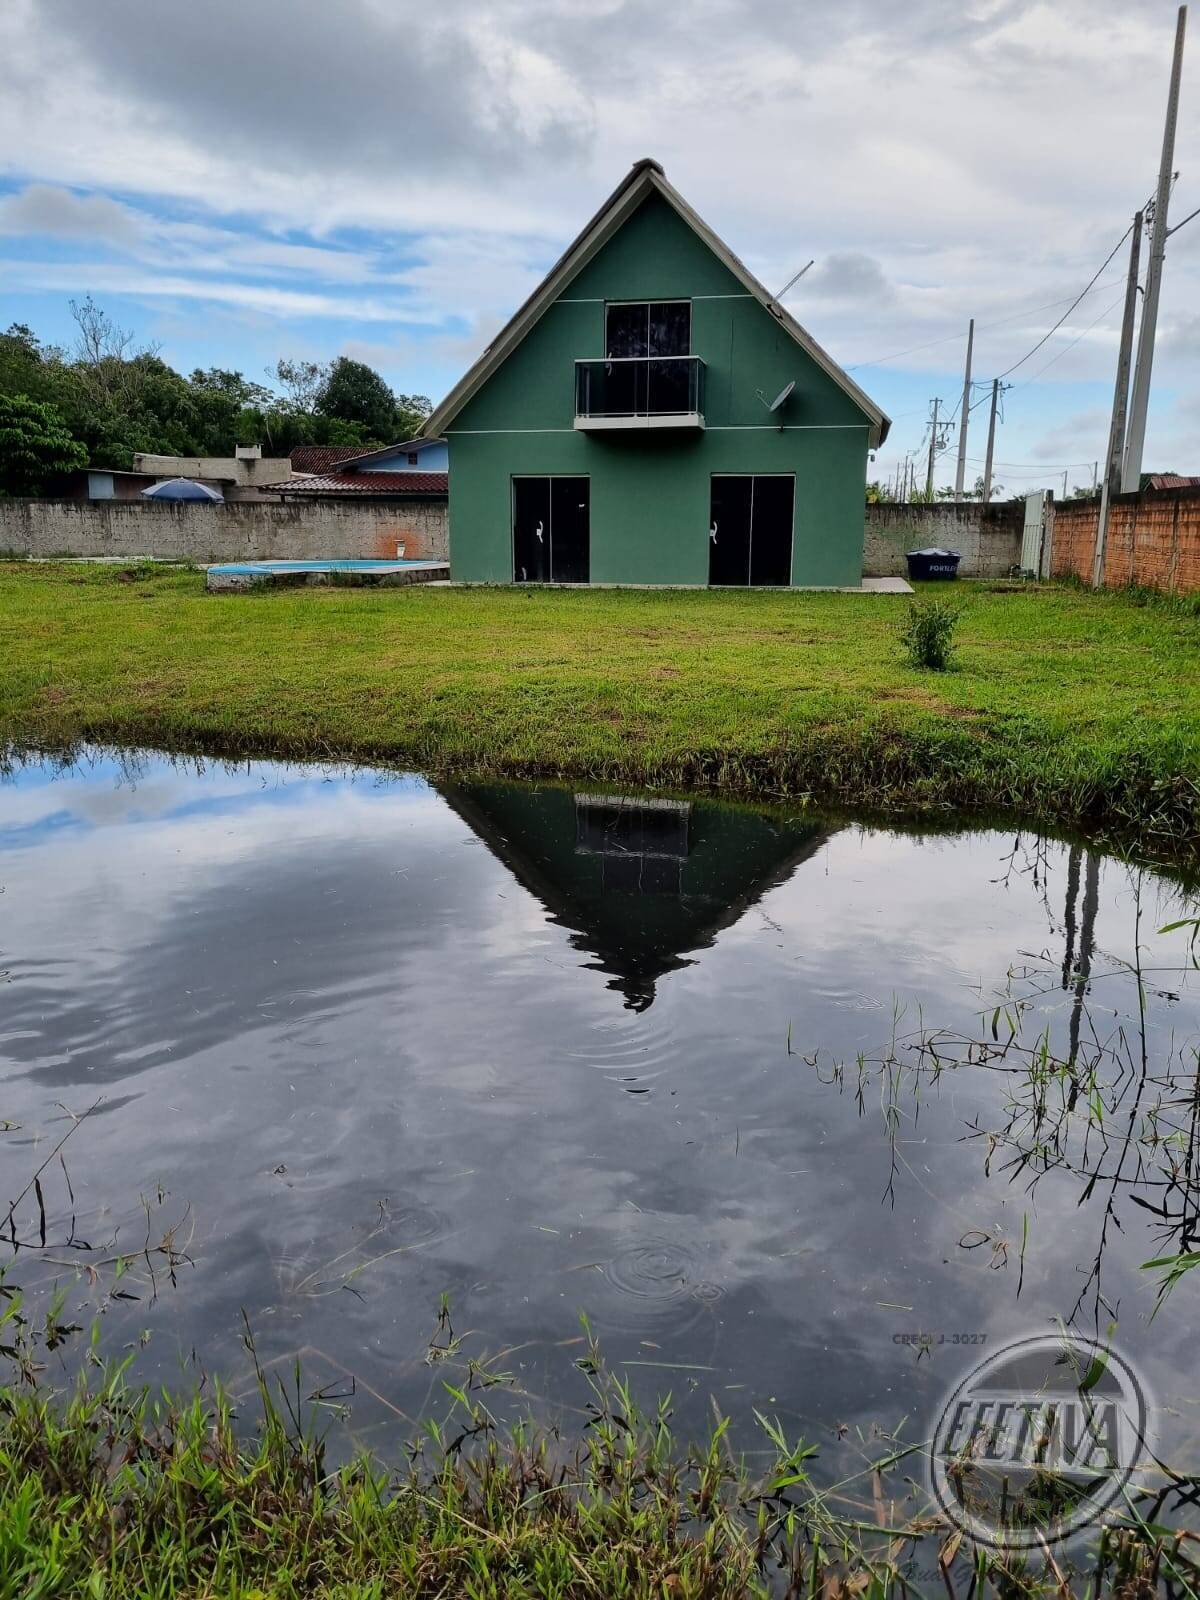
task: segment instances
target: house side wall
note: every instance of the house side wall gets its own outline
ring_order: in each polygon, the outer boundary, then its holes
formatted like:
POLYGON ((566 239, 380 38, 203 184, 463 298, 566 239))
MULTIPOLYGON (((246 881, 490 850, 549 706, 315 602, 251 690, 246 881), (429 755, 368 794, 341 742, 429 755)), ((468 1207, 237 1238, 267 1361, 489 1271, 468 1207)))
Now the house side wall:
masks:
POLYGON ((708 580, 710 483, 713 473, 792 473, 797 478, 792 580, 795 584, 854 585, 861 579, 868 421, 836 383, 808 356, 662 199, 650 198, 570 285, 448 429, 452 469, 452 576, 466 582, 512 581, 511 478, 518 474, 570 474, 590 477, 591 581, 598 583, 705 584, 708 580), (603 358, 605 300, 692 299, 692 351, 706 362, 703 432, 635 430, 588 434, 575 431, 575 361, 603 358), (785 411, 772 415, 767 403, 792 379, 797 391, 785 411))
POLYGON ((362 472, 424 472, 448 470, 448 449, 444 440, 425 446, 417 451, 418 463, 414 466, 408 460, 409 452, 402 450, 390 455, 361 465, 356 470, 362 472))

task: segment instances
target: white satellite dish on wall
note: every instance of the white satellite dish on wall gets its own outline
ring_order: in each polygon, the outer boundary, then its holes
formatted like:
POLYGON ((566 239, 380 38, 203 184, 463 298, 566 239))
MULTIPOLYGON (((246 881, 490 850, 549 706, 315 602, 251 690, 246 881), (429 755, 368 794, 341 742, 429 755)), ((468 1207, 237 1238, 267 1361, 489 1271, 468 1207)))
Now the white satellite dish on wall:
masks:
POLYGON ((770 404, 769 409, 772 413, 779 412, 787 403, 795 388, 795 380, 790 380, 770 404))

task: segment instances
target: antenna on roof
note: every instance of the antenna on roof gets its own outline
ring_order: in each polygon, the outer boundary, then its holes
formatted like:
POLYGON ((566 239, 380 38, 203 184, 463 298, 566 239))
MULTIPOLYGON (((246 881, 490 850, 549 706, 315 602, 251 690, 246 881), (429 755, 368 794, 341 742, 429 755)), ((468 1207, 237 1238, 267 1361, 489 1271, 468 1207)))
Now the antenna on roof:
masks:
POLYGON ((800 280, 815 263, 815 258, 813 258, 793 276, 773 298, 777 303, 800 280))

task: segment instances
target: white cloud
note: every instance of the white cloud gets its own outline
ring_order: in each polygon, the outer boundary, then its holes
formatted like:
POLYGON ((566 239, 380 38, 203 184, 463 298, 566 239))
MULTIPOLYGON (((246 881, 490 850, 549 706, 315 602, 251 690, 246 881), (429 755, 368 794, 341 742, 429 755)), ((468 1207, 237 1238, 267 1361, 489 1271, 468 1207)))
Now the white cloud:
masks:
MULTIPOLYGON (((582 8, 568 0, 450 0, 434 13, 410 0, 348 0, 333 13, 313 0, 220 0, 164 13, 149 0, 8 1, 0 16, 7 93, 0 101, 0 170, 25 189, 0 207, 0 225, 108 251, 92 282, 160 304, 204 301, 268 318, 338 318, 365 324, 412 321, 436 326, 447 363, 484 342, 637 156, 659 156, 672 179, 768 284, 783 284, 810 255, 818 262, 788 304, 870 389, 880 371, 944 372, 955 360, 953 332, 977 318, 976 373, 1000 372, 1047 329, 1046 303, 1070 303, 1153 187, 1176 0, 979 0, 951 12, 938 0, 897 8, 882 0, 699 0, 687 9, 623 0, 582 8), (885 369, 859 365, 937 340, 885 369)), ((1090 297, 1046 350, 1045 386, 1110 385, 1122 262, 1115 261, 1115 286, 1090 297)), ((1162 381, 1181 384, 1200 287, 1200 221, 1171 244, 1163 300, 1162 381)), ((1200 94, 1188 63, 1179 128, 1180 156, 1200 141, 1200 94)), ((87 273, 59 265, 44 286, 83 290, 87 273)), ((1185 171, 1178 198, 1180 215, 1200 199, 1185 171)))

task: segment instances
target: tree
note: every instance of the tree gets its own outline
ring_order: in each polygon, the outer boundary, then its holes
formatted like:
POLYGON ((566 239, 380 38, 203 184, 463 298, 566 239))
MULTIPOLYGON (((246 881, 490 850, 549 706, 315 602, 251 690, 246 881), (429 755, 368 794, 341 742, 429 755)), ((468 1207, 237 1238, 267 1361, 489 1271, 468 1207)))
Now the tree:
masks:
POLYGON ((54 478, 87 465, 88 453, 84 446, 73 438, 61 416, 52 405, 21 395, 0 394, 0 489, 9 494, 37 495, 54 478))
POLYGON ((310 415, 316 410, 318 398, 329 377, 330 369, 328 364, 285 358, 280 358, 273 368, 266 369, 268 377, 273 378, 283 392, 288 409, 310 415))
POLYGON ((395 406, 394 435, 396 442, 414 438, 420 435, 432 410, 432 403, 427 396, 415 394, 396 394, 394 398, 395 406))
POLYGON ((397 402, 390 388, 382 377, 366 364, 342 356, 333 362, 317 396, 316 411, 326 418, 361 424, 371 438, 382 443, 392 442, 397 402))
POLYGON ((97 306, 90 295, 81 303, 70 300, 69 305, 78 330, 71 370, 89 402, 95 407, 106 410, 116 407, 128 409, 139 401, 146 377, 152 369, 147 363, 156 363, 158 368, 168 370, 158 359, 158 345, 135 346, 133 332, 122 328, 97 306))
POLYGON ((141 344, 90 298, 70 304, 78 335, 70 353, 40 341, 30 326, 14 323, 0 335, 0 393, 52 405, 70 435, 85 445, 92 466, 128 470, 136 452, 190 456, 229 456, 237 443, 262 443, 270 455, 285 455, 298 444, 327 444, 365 450, 419 434, 431 409, 426 396, 393 393, 382 377, 368 366, 344 357, 332 364, 283 357, 268 372, 270 386, 248 379, 237 369, 196 369, 186 378, 163 361, 156 347, 141 344))

